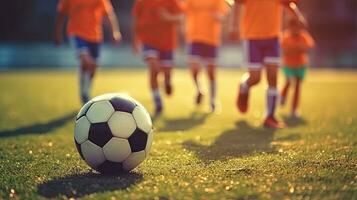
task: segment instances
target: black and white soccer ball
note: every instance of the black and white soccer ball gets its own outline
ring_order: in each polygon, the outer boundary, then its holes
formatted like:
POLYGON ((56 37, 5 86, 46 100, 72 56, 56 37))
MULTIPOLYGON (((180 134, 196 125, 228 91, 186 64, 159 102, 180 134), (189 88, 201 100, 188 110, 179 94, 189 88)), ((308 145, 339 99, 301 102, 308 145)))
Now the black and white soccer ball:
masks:
POLYGON ((127 95, 123 94, 116 94, 112 93, 99 96, 92 99, 83 106, 76 117, 74 138, 77 149, 83 160, 93 169, 103 174, 114 174, 132 170, 145 160, 149 153, 153 138, 153 128, 150 116, 145 108, 139 102, 127 95))

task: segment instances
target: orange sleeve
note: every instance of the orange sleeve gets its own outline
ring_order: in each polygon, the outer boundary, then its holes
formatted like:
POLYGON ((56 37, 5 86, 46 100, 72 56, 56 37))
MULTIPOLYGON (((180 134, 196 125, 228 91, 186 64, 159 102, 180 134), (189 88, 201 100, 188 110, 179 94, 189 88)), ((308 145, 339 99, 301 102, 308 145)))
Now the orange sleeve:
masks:
POLYGON ((62 13, 66 13, 67 15, 69 8, 69 1, 67 0, 60 0, 57 6, 57 11, 62 13))
POLYGON ((302 34, 305 41, 305 45, 306 44, 308 48, 313 48, 315 45, 314 39, 312 37, 307 31, 304 31, 303 34, 302 34))
POLYGON ((104 9, 106 14, 113 12, 113 7, 110 1, 108 0, 102 0, 102 5, 104 9))

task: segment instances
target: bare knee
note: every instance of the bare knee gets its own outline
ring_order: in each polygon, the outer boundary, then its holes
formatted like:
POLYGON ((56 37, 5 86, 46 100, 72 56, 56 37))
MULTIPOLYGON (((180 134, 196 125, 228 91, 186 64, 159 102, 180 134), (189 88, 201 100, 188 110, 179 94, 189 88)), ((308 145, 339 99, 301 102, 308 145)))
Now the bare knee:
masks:
POLYGON ((147 58, 146 61, 148 66, 151 73, 152 74, 158 74, 160 70, 158 64, 158 62, 156 58, 147 58))
POLYGON ((191 62, 190 63, 190 68, 192 73, 198 73, 200 70, 200 64, 198 62, 194 61, 193 61, 191 62))
POLYGON ((247 81, 248 81, 248 85, 251 86, 255 85, 259 83, 261 79, 261 73, 262 72, 258 71, 251 72, 253 71, 249 72, 249 77, 247 81))

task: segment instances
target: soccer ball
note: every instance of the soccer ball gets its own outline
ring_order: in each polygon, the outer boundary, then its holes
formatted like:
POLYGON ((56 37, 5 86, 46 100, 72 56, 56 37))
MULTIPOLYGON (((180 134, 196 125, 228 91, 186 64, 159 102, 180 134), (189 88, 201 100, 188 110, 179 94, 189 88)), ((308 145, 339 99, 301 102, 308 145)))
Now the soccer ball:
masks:
POLYGON ((83 160, 93 169, 103 174, 115 174, 131 170, 138 166, 148 156, 153 138, 153 128, 151 118, 147 111, 139 102, 127 95, 114 93, 99 96, 92 99, 83 106, 76 117, 74 139, 78 151, 83 160))

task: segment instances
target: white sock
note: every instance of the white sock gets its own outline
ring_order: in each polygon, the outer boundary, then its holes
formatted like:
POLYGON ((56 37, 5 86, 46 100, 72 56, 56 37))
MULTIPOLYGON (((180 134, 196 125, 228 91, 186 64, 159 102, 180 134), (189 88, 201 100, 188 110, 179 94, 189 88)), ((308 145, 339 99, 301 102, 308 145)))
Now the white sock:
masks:
POLYGON ((276 88, 269 87, 267 90, 267 117, 271 117, 274 116, 276 107, 276 104, 278 96, 278 92, 276 88))
POLYGON ((156 89, 152 91, 153 98, 154 100, 157 99, 161 99, 160 93, 159 89, 156 89))

